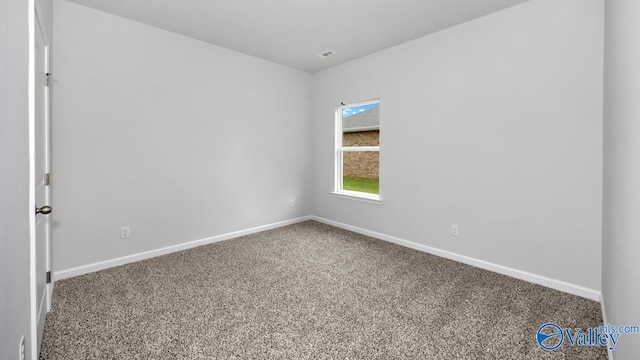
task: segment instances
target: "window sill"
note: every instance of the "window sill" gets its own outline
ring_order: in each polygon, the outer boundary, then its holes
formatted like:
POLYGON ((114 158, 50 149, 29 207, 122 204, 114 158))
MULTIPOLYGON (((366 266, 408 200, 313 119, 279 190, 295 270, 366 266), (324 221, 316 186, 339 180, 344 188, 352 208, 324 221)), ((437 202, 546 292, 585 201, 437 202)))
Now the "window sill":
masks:
POLYGON ((338 192, 331 192, 330 194, 335 197, 343 198, 353 200, 371 203, 378 204, 382 203, 381 196, 374 194, 370 194, 352 191, 340 191, 338 192))

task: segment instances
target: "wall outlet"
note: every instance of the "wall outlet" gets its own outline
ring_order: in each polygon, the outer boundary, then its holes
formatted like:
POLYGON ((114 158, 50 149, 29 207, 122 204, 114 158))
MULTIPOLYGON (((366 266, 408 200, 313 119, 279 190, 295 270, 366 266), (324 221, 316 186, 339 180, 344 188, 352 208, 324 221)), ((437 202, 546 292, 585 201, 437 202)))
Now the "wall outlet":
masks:
POLYGON ((295 199, 290 199, 289 204, 291 208, 295 207, 295 199))
POLYGON ((25 339, 23 335, 20 340, 19 351, 19 359, 21 360, 25 360, 25 339))
POLYGON ((124 239, 129 238, 131 237, 131 233, 130 228, 129 226, 124 226, 120 228, 120 239, 124 239))
POLYGON ((451 228, 450 235, 453 236, 459 236, 459 225, 455 224, 451 224, 451 228))

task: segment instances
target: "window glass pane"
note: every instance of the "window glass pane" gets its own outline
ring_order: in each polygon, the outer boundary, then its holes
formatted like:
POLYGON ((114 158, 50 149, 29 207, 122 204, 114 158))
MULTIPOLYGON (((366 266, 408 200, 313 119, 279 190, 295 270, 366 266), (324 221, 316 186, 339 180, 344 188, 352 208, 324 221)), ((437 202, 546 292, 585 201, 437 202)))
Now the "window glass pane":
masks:
POLYGON ((354 146, 379 146, 379 103, 370 104, 343 108, 342 117, 343 147, 354 146))
POLYGON ((347 190, 379 194, 379 151, 371 151, 353 152, 345 151, 343 154, 343 170, 343 190, 347 190))

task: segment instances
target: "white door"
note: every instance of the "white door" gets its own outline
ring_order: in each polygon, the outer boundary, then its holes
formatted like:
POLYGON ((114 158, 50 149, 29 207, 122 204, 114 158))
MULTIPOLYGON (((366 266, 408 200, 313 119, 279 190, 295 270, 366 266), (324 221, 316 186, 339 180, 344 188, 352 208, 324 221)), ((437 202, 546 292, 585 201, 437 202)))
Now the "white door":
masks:
POLYGON ((32 299, 32 313, 35 319, 32 323, 32 333, 35 337, 32 349, 34 353, 34 358, 37 358, 42 338, 46 313, 50 310, 51 290, 47 274, 49 270, 49 244, 51 215, 50 198, 50 188, 49 173, 50 167, 49 132, 48 49, 48 40, 44 24, 36 5, 34 22, 33 77, 33 119, 31 123, 32 176, 33 196, 35 206, 32 225, 32 265, 32 292, 35 299, 32 299))

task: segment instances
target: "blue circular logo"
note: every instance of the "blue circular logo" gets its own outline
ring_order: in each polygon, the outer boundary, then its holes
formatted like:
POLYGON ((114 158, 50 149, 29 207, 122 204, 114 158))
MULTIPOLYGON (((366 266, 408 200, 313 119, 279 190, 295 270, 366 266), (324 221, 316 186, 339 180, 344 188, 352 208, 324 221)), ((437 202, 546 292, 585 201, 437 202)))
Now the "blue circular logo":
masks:
POLYGON ((564 338, 561 327, 554 323, 546 323, 539 327, 537 332, 536 339, 541 348, 548 351, 552 351, 555 350, 562 345, 564 338))

